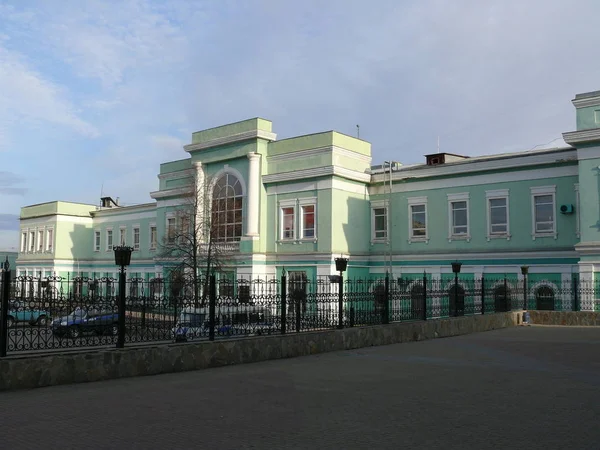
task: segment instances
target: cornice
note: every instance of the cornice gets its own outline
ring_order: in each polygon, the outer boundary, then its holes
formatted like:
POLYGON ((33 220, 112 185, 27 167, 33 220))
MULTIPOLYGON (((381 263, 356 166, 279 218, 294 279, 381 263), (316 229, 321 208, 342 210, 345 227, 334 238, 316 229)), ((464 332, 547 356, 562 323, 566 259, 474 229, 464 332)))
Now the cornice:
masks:
POLYGON ((164 174, 158 174, 158 178, 161 180, 168 180, 186 177, 189 177, 194 176, 195 171, 193 170, 195 169, 185 169, 179 171, 166 173, 164 174))
POLYGON ((193 193, 193 187, 183 187, 181 188, 176 188, 165 190, 151 192, 150 195, 153 199, 165 199, 163 198, 178 196, 193 193))
POLYGON ((252 130, 247 132, 232 135, 214 139, 194 144, 189 144, 183 147, 185 151, 190 152, 202 150, 210 148, 257 138, 272 141, 276 140, 276 134, 262 130, 252 130))
POLYGON ((576 131, 563 133, 563 138, 569 145, 578 144, 596 141, 600 140, 600 128, 592 128, 594 129, 582 130, 576 131))
POLYGON ((263 176, 263 183, 270 183, 303 180, 308 178, 312 178, 328 176, 337 176, 361 182, 370 182, 371 175, 335 166, 325 166, 321 167, 273 174, 263 176))
POLYGON ((577 108, 581 108, 593 106, 600 106, 600 96, 593 96, 595 97, 591 97, 576 99, 572 100, 572 104, 577 108))

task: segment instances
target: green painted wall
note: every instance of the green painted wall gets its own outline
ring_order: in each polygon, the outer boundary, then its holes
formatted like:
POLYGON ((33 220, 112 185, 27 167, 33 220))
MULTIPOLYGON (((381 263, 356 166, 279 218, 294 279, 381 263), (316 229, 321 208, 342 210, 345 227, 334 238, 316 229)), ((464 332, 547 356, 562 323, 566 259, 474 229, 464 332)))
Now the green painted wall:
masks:
MULTIPOLYGON (((600 169, 600 155, 597 159, 579 160, 580 207, 581 227, 581 242, 589 242, 600 241, 600 169)), ((596 148, 599 156, 600 154, 600 145, 596 148)))
POLYGON ((600 101, 597 106, 593 106, 582 108, 578 108, 576 112, 576 116, 577 130, 584 130, 596 128, 600 128, 600 101))
POLYGON ((192 133, 192 144, 202 143, 216 139, 227 137, 256 130, 260 130, 270 132, 272 131, 272 122, 265 119, 257 118, 250 119, 212 128, 192 133))

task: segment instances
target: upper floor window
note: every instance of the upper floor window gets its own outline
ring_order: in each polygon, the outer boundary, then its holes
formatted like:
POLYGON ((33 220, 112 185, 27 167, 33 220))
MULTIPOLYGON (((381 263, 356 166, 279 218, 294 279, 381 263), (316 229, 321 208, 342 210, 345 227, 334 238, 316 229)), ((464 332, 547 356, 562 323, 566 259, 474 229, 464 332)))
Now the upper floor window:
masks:
POLYGON ((38 252, 43 252, 44 248, 44 230, 38 230, 38 243, 37 241, 38 247, 38 252))
POLYGON ((550 236, 557 238, 555 210, 555 198, 556 186, 544 186, 542 187, 533 187, 530 189, 532 197, 532 238, 550 236))
POLYGON ((100 250, 101 239, 101 235, 100 231, 95 231, 94 234, 94 251, 99 252, 100 250))
POLYGON ((448 194, 449 212, 449 240, 458 239, 463 239, 470 240, 469 219, 469 193, 457 193, 455 194, 448 194))
POLYGON ((33 253, 35 249, 35 232, 33 231, 32 230, 29 234, 29 251, 33 253))
POLYGON ((119 241, 121 246, 125 246, 126 244, 126 229, 125 227, 121 227, 119 231, 120 231, 120 236, 119 241))
POLYGON ((295 228, 296 218, 296 199, 291 200, 284 200, 279 202, 279 225, 280 223, 279 236, 280 240, 294 240, 296 237, 295 228))
POLYGON ((140 228, 138 227, 134 227, 133 230, 133 246, 134 250, 139 250, 140 248, 140 228))
POLYGON ((311 239, 315 237, 315 204, 301 206, 302 216, 302 224, 301 235, 302 239, 311 239))
POLYGON ((24 253, 27 251, 27 232, 23 232, 21 236, 21 252, 24 253))
POLYGON ((239 241, 242 235, 243 186, 236 176, 230 173, 225 173, 215 183, 212 194, 211 228, 210 232, 213 239, 217 241, 226 242, 239 241))
POLYGON ((371 227, 372 231, 371 236, 372 241, 383 241, 387 240, 388 234, 388 213, 387 204, 383 201, 372 201, 371 204, 371 227))
POLYGON ((167 220, 167 236, 168 242, 174 242, 176 235, 176 218, 174 217, 168 217, 167 220))
POLYGON ((509 229, 509 206, 508 189, 502 190, 486 191, 487 211, 487 239, 496 238, 510 238, 509 229))
POLYGON ((112 251, 113 249, 113 233, 112 229, 108 229, 106 232, 107 250, 108 251, 112 251))
POLYGON ((53 229, 51 228, 46 230, 46 249, 48 252, 52 252, 53 250, 53 229))
POLYGON ((414 197, 408 199, 409 210, 408 214, 409 220, 409 242, 426 241, 428 240, 427 225, 427 197, 414 197))
POLYGON ((157 230, 156 225, 152 224, 154 225, 150 225, 150 249, 156 249, 157 245, 157 230))

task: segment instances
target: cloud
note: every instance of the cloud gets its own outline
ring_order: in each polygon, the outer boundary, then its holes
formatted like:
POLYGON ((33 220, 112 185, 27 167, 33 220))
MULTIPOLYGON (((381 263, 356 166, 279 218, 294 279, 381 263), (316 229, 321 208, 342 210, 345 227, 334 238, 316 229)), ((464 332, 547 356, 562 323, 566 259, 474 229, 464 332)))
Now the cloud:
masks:
POLYGON ((0 171, 0 194, 11 195, 23 195, 27 192, 27 188, 17 187, 12 186, 24 182, 23 178, 11 172, 5 171, 0 171))
POLYGON ((19 231, 19 216, 14 214, 10 214, 0 213, 0 230, 5 231, 19 231))

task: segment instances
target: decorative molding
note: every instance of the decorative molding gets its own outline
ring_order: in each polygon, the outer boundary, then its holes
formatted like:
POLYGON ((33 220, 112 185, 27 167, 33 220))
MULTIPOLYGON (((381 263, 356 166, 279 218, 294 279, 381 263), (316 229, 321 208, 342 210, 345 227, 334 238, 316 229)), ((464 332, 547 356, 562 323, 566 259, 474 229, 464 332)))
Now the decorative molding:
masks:
POLYGON ((304 191, 309 191, 330 189, 334 189, 361 195, 368 196, 368 187, 366 184, 358 185, 343 179, 333 179, 329 178, 324 180, 302 182, 285 184, 268 186, 266 188, 267 195, 277 195, 291 193, 296 193, 304 191))
POLYGON ((215 147, 234 143, 258 138, 270 141, 275 141, 277 135, 274 133, 261 130, 253 130, 232 135, 209 140, 207 141, 194 144, 189 144, 184 146, 184 150, 187 152, 197 151, 215 147))
POLYGON ((600 128, 594 128, 592 129, 582 130, 563 133, 563 140, 569 144, 578 144, 596 141, 600 140, 600 128))
POLYGON ((329 176, 338 176, 356 181, 368 183, 371 179, 370 174, 360 172, 336 166, 324 166, 317 168, 300 170, 289 172, 285 172, 268 175, 264 175, 262 178, 264 183, 272 183, 302 180, 310 178, 329 176))
POLYGON ((500 189, 496 190, 486 190, 486 198, 507 198, 509 195, 509 189, 500 189))
MULTIPOLYGON (((157 177, 161 180, 169 180, 189 177, 193 177, 195 173, 195 169, 185 169, 179 171, 171 172, 163 174, 158 174, 157 177)), ((195 165, 199 163, 198 162, 194 162, 191 164, 195 165)))
POLYGON ((576 98, 572 100, 572 103, 577 109, 582 108, 594 106, 600 106, 600 95, 598 96, 580 98, 576 98))
MULTIPOLYGON (((393 182, 413 178, 427 178, 451 175, 463 176, 467 173, 529 167, 533 167, 535 171, 542 165, 577 160, 577 153, 576 149, 569 147, 557 149, 542 150, 509 154, 469 158, 458 162, 448 163, 436 166, 428 166, 424 164, 420 164, 409 166, 404 166, 392 173, 393 182)), ((388 174, 378 173, 373 175, 373 183, 382 183, 388 174)))
POLYGON ((194 189, 191 185, 186 187, 182 187, 163 190, 151 192, 150 193, 151 198, 156 199, 163 199, 169 197, 180 196, 192 194, 194 189))

